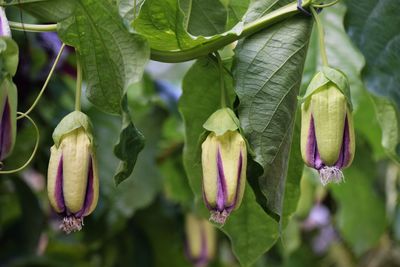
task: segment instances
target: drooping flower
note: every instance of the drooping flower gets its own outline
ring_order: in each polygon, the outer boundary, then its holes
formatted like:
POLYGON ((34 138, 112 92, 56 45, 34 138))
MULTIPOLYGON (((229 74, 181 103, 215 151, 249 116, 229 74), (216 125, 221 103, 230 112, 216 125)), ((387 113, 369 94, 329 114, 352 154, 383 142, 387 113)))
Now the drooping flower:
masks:
POLYGON ((93 138, 91 132, 90 122, 87 116, 81 112, 75 111, 66 116, 60 123, 53 133, 54 145, 51 149, 51 153, 48 170, 48 182, 47 186, 49 199, 52 206, 57 213, 64 217, 63 221, 60 228, 67 233, 81 230, 83 225, 83 218, 93 212, 97 204, 99 189, 99 182, 97 166, 93 143, 93 138))
POLYGON ((325 185, 330 182, 338 183, 343 180, 343 175, 341 170, 349 166, 354 158, 355 146, 355 139, 351 108, 351 103, 348 96, 343 93, 347 80, 343 74, 335 71, 335 75, 326 77, 324 73, 318 73, 309 86, 313 89, 301 107, 302 113, 301 136, 301 150, 303 159, 307 166, 311 167, 318 170, 322 184, 325 185))
POLYGON ((202 267, 207 266, 209 262, 213 259, 215 255, 216 245, 216 235, 214 226, 206 220, 199 218, 194 215, 188 214, 186 217, 185 225, 186 241, 185 249, 185 253, 190 262, 196 267, 202 267))
POLYGON ((203 178, 202 182, 204 202, 211 213, 211 220, 220 224, 224 224, 226 219, 232 211, 240 206, 244 191, 246 182, 247 154, 246 142, 238 130, 239 122, 232 110, 227 108, 223 108, 212 114, 203 127, 210 132, 205 140, 202 144, 202 162, 203 178))

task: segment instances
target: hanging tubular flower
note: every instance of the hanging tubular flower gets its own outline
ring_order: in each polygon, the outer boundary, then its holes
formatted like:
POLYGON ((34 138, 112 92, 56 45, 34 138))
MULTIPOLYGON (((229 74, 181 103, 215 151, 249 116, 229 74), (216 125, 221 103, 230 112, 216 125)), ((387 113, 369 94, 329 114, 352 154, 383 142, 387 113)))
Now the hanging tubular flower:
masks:
POLYGON ((17 90, 15 86, 12 82, 10 77, 6 77, 3 81, 0 86, 0 162, 10 155, 13 149, 15 143, 16 135, 16 123, 17 101, 17 90))
POLYGON ((216 245, 216 234, 214 226, 206 220, 202 219, 190 214, 187 214, 185 222, 185 227, 186 239, 185 252, 186 256, 192 264, 196 267, 202 267, 207 266, 209 262, 213 259, 215 255, 216 245))
POLYGON ((338 183, 343 180, 343 174, 341 170, 349 166, 354 158, 355 146, 355 140, 350 97, 347 79, 344 74, 337 70, 325 67, 323 71, 317 74, 313 79, 310 84, 306 94, 305 100, 301 107, 302 113, 301 136, 301 150, 303 159, 306 165, 319 171, 321 182, 324 185, 331 182, 338 183))
POLYGON ((203 197, 206 205, 211 213, 210 219, 220 224, 224 224, 226 219, 232 211, 240 206, 245 187, 247 162, 247 154, 246 143, 244 139, 238 131, 238 127, 239 123, 233 111, 227 108, 223 108, 215 112, 204 125, 204 128, 211 131, 202 145, 203 193, 203 197))
POLYGON ((51 150, 51 154, 48 169, 48 181, 47 186, 50 203, 56 212, 64 217, 63 221, 60 228, 67 233, 81 230, 83 225, 83 218, 93 212, 97 204, 99 189, 99 182, 96 159, 94 149, 89 118, 83 112, 75 111, 65 117, 56 128, 53 134, 53 138, 55 143, 51 150))

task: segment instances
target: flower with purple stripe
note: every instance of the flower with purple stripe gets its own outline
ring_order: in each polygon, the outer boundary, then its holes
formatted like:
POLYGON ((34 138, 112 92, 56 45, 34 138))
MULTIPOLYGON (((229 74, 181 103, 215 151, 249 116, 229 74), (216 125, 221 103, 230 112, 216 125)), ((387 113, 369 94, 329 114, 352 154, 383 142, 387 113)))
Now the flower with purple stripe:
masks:
POLYGON ((223 225, 231 212, 239 207, 243 196, 246 179, 247 153, 246 145, 245 141, 238 131, 227 131, 223 134, 218 136, 213 132, 210 133, 202 145, 203 193, 203 197, 206 205, 210 211, 211 215, 210 219, 215 222, 223 225))

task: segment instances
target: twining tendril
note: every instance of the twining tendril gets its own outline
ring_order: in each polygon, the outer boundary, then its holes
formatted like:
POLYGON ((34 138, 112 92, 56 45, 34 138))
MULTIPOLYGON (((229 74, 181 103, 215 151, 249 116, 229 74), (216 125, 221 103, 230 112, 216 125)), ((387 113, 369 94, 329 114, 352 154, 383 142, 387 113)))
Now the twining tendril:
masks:
POLYGON ((23 113, 19 112, 21 115, 17 117, 17 121, 18 120, 24 117, 30 113, 35 108, 43 94, 46 89, 49 82, 60 59, 62 54, 65 47, 65 44, 63 43, 53 64, 48 75, 44 84, 34 102, 31 106, 27 111, 23 113))
MULTIPOLYGON (((20 167, 16 169, 12 170, 10 170, 0 171, 0 174, 12 174, 20 171, 27 167, 30 164, 34 157, 37 151, 39 145, 40 137, 40 133, 38 128, 36 124, 33 119, 26 114, 19 112, 16 113, 22 117, 27 118, 32 124, 34 126, 36 133, 36 142, 32 153, 28 160, 20 167)), ((0 167, 1 166, 4 164, 0 163, 0 167)))

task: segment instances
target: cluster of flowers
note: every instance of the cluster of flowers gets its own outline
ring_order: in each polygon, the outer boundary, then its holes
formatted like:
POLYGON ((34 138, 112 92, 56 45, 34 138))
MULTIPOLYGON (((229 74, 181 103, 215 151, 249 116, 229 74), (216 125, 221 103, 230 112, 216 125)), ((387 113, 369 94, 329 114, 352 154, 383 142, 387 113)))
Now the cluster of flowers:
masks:
MULTIPOLYGON (((302 107, 301 150, 303 159, 306 165, 315 169, 319 172, 322 184, 343 181, 342 169, 349 166, 353 160, 355 147, 354 132, 351 112, 352 108, 347 79, 343 73, 333 68, 324 67, 312 80, 303 99, 302 107)), ((79 111, 74 111, 66 116, 59 124, 53 133, 54 145, 51 149, 51 153, 48 170, 48 196, 55 211, 64 217, 61 227, 67 233, 80 230, 83 224, 83 218, 91 213, 96 207, 99 191, 99 181, 90 120, 85 114, 79 111)), ((211 115, 204 125, 209 134, 202 144, 203 194, 204 201, 211 214, 210 220, 223 225, 230 213, 239 207, 245 191, 247 163, 247 144, 240 130, 240 123, 234 112, 228 108, 221 108, 211 115)), ((13 48, 10 30, 4 12, 0 7, 0 52, 2 56, 0 91, 0 162, 12 153, 16 134, 17 90, 11 79, 16 70, 15 57, 8 57, 8 50, 13 48)))

